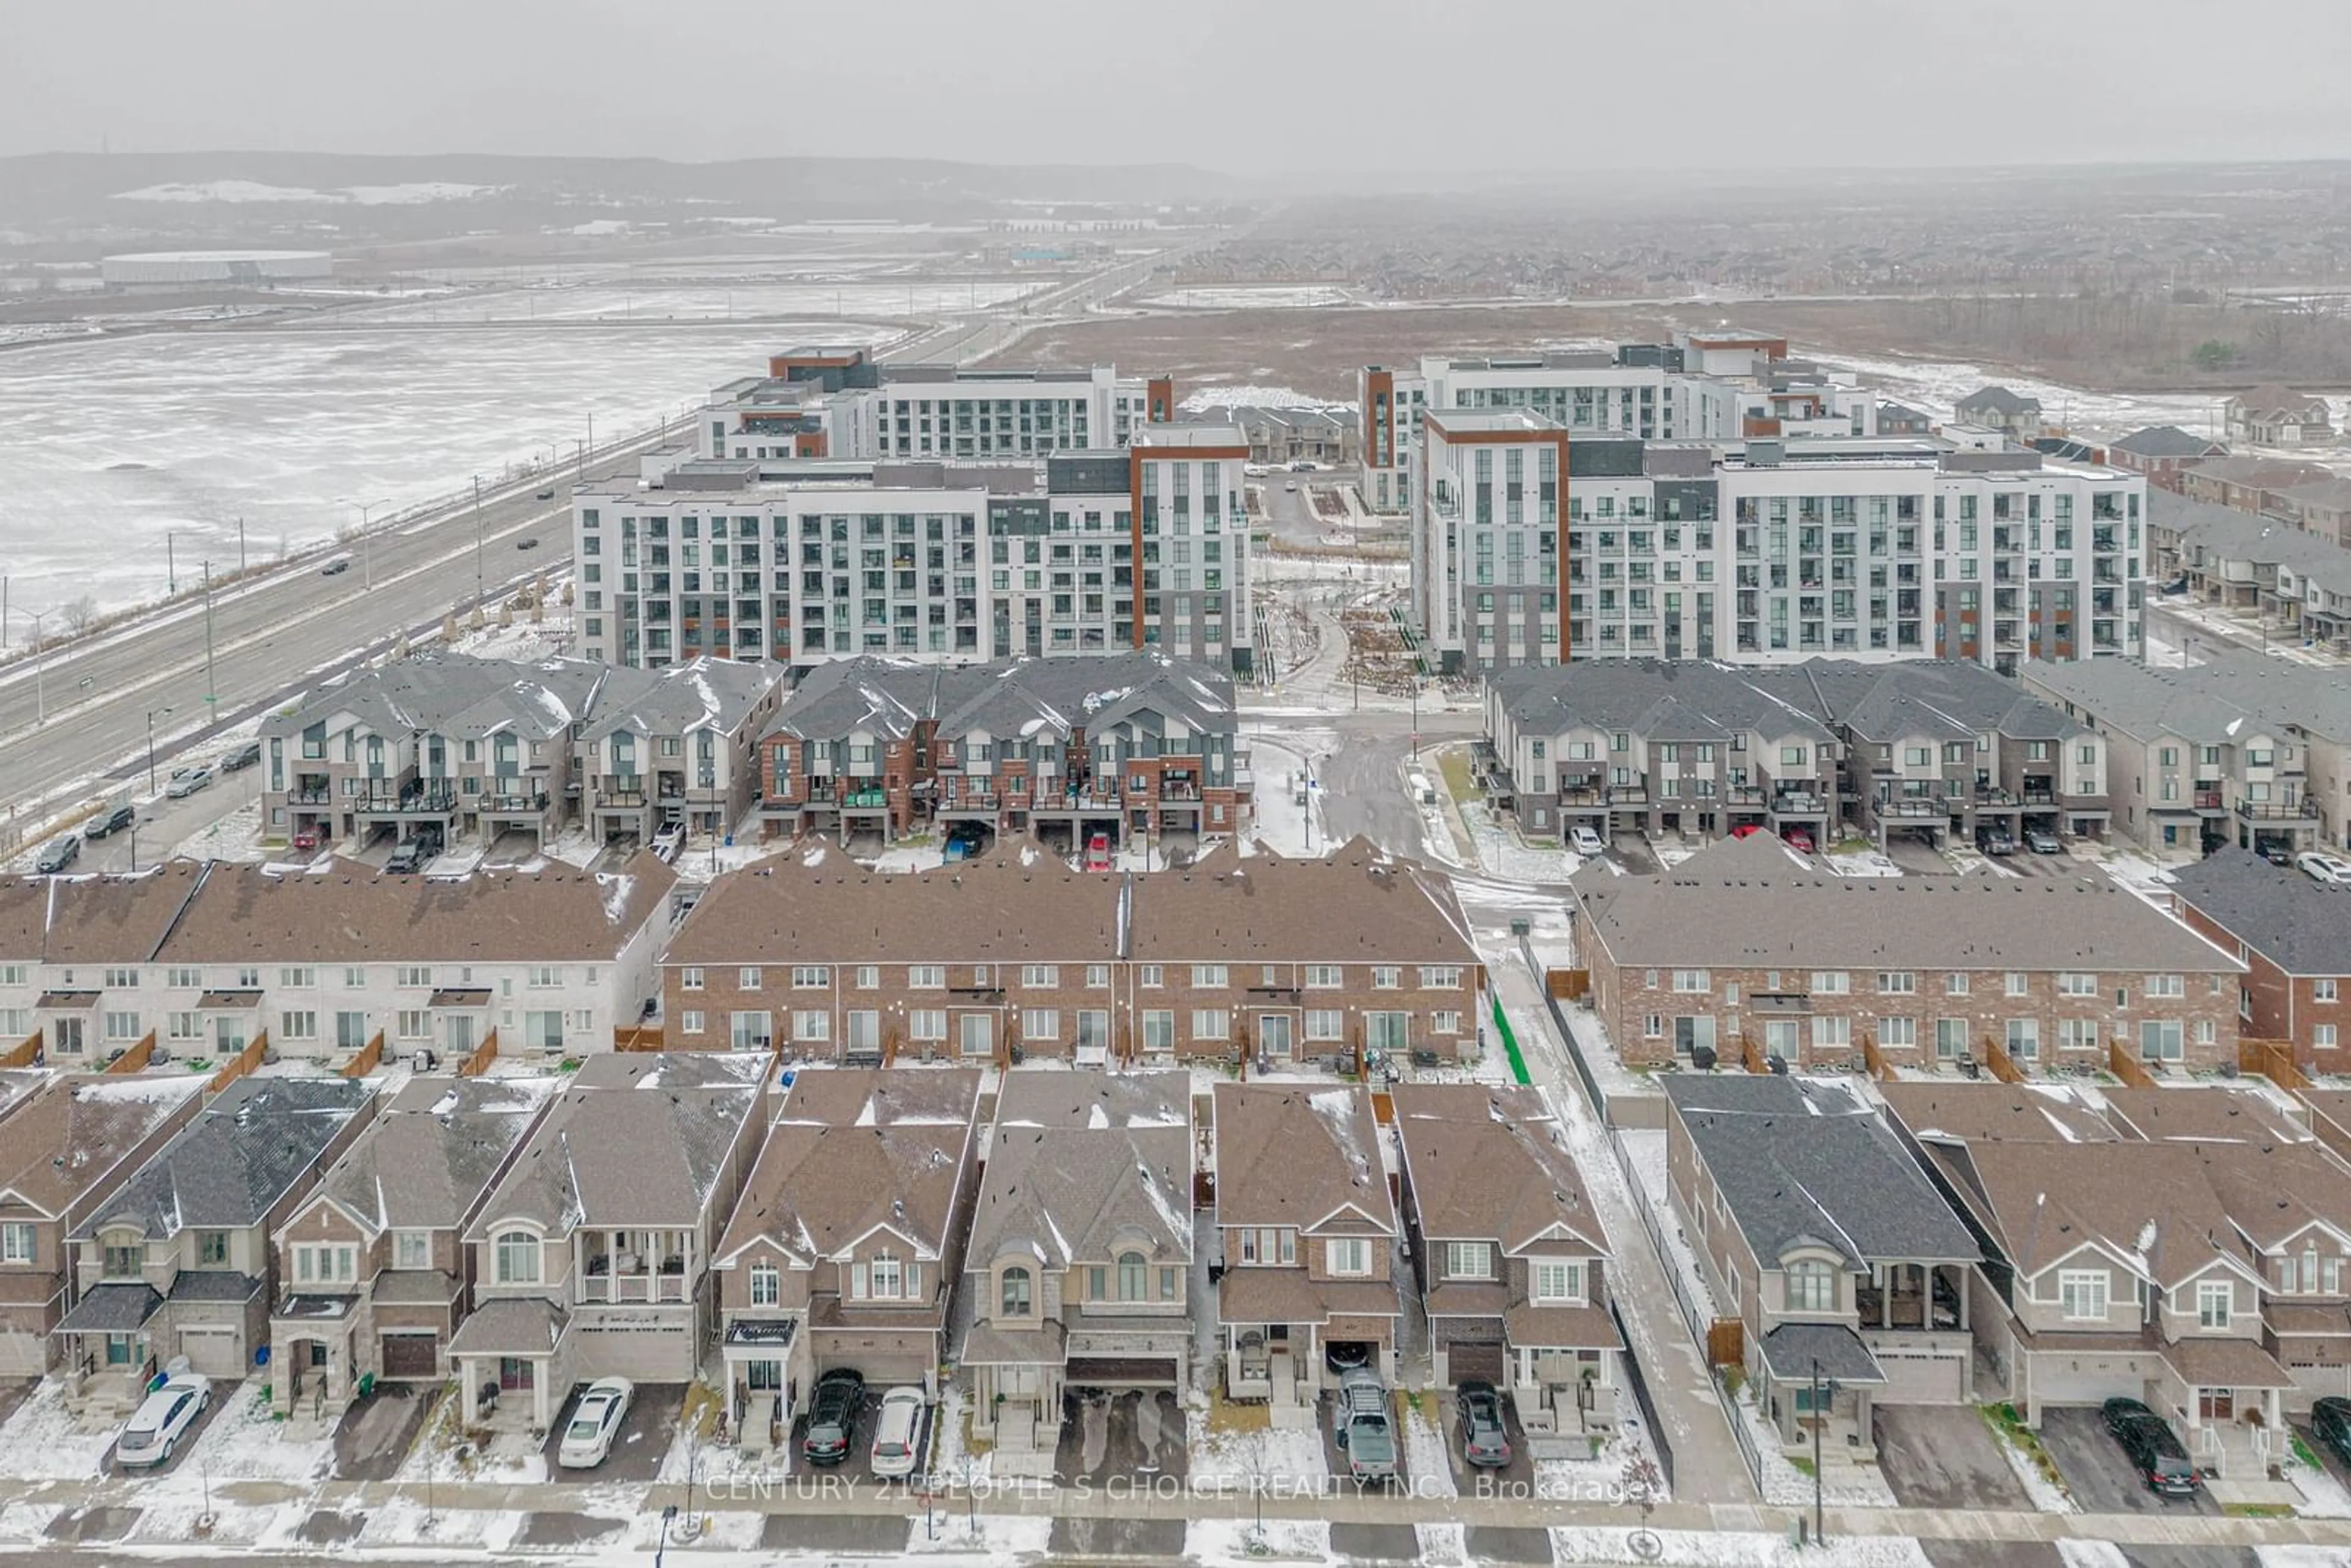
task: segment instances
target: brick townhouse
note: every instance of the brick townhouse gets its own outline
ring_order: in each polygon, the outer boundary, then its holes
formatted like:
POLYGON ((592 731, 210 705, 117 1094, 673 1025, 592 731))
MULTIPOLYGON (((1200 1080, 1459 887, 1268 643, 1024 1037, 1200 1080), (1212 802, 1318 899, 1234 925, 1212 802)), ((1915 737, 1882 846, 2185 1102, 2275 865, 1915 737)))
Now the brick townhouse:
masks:
POLYGON ((783 1049, 794 1057, 877 1062, 912 1055, 979 1061, 1029 1059, 1265 1061, 1384 1053, 1399 1066, 1453 1061, 1476 1048, 1485 976, 1448 886, 1415 863, 1388 856, 1358 839, 1324 859, 1292 861, 1222 845, 1186 870, 1114 875, 1074 873, 1030 842, 963 863, 912 873, 875 873, 828 850, 720 879, 685 921, 661 963, 666 1043, 681 1050, 783 1049))
POLYGON ((1098 831, 1123 844, 1233 832, 1247 827, 1251 788, 1246 752, 1239 747, 1228 674, 1152 650, 1082 660, 1014 660, 951 669, 865 657, 813 670, 762 737, 765 830, 770 833, 878 833, 885 842, 911 831, 967 828, 996 833, 1030 833, 1050 843, 1076 845, 1098 831))
POLYGON ((2180 917, 2193 929, 2245 963, 2240 1007, 2241 1031, 2253 1039, 2289 1042, 2296 1067, 2312 1073, 2340 1073, 2351 1061, 2351 1008, 2345 1003, 2351 988, 2351 891, 2314 880, 2296 869, 2279 867, 2244 851, 2224 851, 2173 872, 2170 896, 2180 917))
POLYGON ((1873 1043, 1892 1062, 1916 1066, 1986 1056, 1993 1046, 2034 1067, 2105 1064, 2111 1045, 2159 1068, 2199 1070, 2236 1062, 2241 962, 2112 883, 1991 877, 1862 879, 1825 876, 1761 837, 1718 842, 1658 876, 1618 875, 1608 866, 1587 867, 1573 880, 1573 920, 1598 1016, 1627 1061, 1659 1064, 1708 1051, 1734 1062, 1747 1051, 1794 1065, 1857 1063, 1873 1043))

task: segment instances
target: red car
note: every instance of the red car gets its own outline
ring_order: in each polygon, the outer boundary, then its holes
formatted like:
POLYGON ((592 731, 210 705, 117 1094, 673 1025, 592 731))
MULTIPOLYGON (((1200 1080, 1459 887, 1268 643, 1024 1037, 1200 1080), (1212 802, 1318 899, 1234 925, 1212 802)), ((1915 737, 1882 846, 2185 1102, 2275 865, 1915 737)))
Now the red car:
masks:
POLYGON ((1730 836, 1735 839, 1743 839, 1753 835, 1762 831, 1758 825, 1750 823, 1738 826, 1730 830, 1730 836))
POLYGON ((321 842, 321 831, 315 826, 298 830, 293 838, 293 846, 296 850, 310 851, 318 849, 321 842))
POLYGON ((1802 853, 1813 853, 1815 849, 1815 842, 1809 831, 1802 828, 1789 828, 1782 832, 1783 841, 1792 848, 1802 853))
POLYGON ((1090 872, 1107 872, 1113 866, 1108 834, 1096 833, 1090 838, 1085 851, 1084 868, 1090 872))

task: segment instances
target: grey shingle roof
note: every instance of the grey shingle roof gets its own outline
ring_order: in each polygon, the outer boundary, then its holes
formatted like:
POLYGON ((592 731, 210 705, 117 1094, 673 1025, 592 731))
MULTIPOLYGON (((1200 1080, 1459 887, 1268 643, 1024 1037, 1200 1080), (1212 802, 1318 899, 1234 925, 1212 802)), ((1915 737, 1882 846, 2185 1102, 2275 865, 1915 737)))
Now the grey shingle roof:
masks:
POLYGON ((2196 435, 2175 425, 2164 424, 2141 428, 2110 444, 2113 448, 2152 458, 2201 456, 2220 444, 2210 438, 2196 435))
POLYGON ((1120 1245, 1137 1245, 1156 1261, 1188 1261, 1192 1252, 1192 1135, 1188 1110, 1190 1080, 1183 1071, 1127 1074, 1019 1072, 1007 1075, 967 1254, 971 1268, 984 1269, 1008 1251, 1029 1251, 1048 1270, 1110 1259, 1120 1245))
POLYGON ((321 1183, 320 1195, 364 1219, 373 1229, 455 1228, 467 1219, 507 1156, 546 1109, 558 1081, 547 1079, 419 1075, 411 1081, 334 1165, 321 1183))
POLYGON ((135 1223, 150 1239, 168 1239, 185 1228, 232 1228, 258 1223, 280 1197, 301 1179, 370 1098, 371 1085, 346 1079, 245 1078, 234 1082, 131 1177, 122 1189, 74 1229, 75 1239, 88 1239, 105 1227, 135 1223))
POLYGON ((1763 1361, 1775 1379, 1784 1383, 1799 1383, 1815 1376, 1848 1385, 1873 1385, 1886 1382, 1883 1368, 1854 1330, 1838 1323, 1782 1323, 1761 1337, 1763 1361))
POLYGON ((2175 894, 2289 973, 2308 976, 2351 976, 2351 890, 2316 882, 2297 870, 2274 866, 2247 851, 2231 848, 2171 873, 2175 894))
POLYGON ((935 720, 941 734, 952 737, 977 728, 1005 736, 1099 728, 1145 708, 1179 720, 1196 731, 1228 731, 1234 726, 1231 678, 1210 666, 1146 650, 1079 659, 1019 659, 970 666, 938 666, 867 656, 820 666, 803 680, 765 733, 835 739, 862 728, 886 737, 904 737, 922 720, 935 720))
POLYGON ((769 662, 704 657, 653 670, 614 667, 578 736, 590 741, 622 730, 643 736, 676 736, 709 729, 731 734, 765 696, 789 678, 788 666, 769 662))
POLYGON ((480 738, 507 732, 547 740, 566 734, 570 725, 589 713, 611 666, 583 660, 556 659, 534 662, 487 660, 454 653, 429 653, 359 673, 315 690, 295 707, 266 717, 258 731, 264 737, 298 735, 305 727, 339 713, 350 713, 371 732, 386 736, 434 733, 452 737, 480 738))
POLYGON ((1968 1231, 1878 1117, 1861 1107, 1844 1088, 1774 1074, 1675 1074, 1663 1081, 1668 1096, 1749 1246, 1767 1269, 1795 1246, 1817 1245, 1840 1253, 1855 1271, 1878 1260, 1974 1260, 1980 1252, 1968 1231))
POLYGON ((2038 400, 2018 394, 2003 386, 1991 385, 1959 399, 1955 408, 1962 415, 1976 410, 1989 410, 2012 414, 2029 410, 2037 413, 2043 406, 2038 400))
POLYGON ((2298 731, 2338 740, 2351 740, 2351 685, 2344 682, 2337 669, 2214 649, 2199 665, 2152 670, 2118 659, 2033 664, 2026 678, 2109 727, 2141 738, 2168 733, 2199 744, 2244 744, 2259 737, 2287 740, 2298 731))

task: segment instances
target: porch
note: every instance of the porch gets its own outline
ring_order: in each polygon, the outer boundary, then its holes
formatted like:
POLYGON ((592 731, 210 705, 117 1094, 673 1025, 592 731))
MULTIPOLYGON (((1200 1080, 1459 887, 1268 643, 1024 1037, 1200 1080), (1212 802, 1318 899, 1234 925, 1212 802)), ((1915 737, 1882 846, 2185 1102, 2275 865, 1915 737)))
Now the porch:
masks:
POLYGON ((967 1337, 962 1360, 973 1381, 972 1436, 995 1443, 1001 1474, 1050 1474, 1060 1430, 1066 1367, 1066 1333, 1060 1322, 1048 1321, 1034 1327, 1006 1328, 985 1322, 975 1324, 967 1337))
POLYGON ((2294 1387, 2293 1376, 2255 1341, 2241 1338, 2189 1337, 2163 1346, 2164 1373, 2155 1391, 2157 1408, 2176 1413, 2192 1461, 2208 1474, 2235 1481, 2266 1481, 2291 1448, 2281 1401, 2294 1387))
POLYGON ((466 1425, 492 1430, 544 1434, 568 1394, 570 1330, 569 1315, 550 1301, 528 1298, 502 1298, 482 1302, 470 1313, 449 1343, 449 1358, 456 1372, 461 1411, 466 1425))
POLYGON ((158 1368, 160 1357, 153 1337, 154 1320, 163 1299, 151 1285, 141 1283, 102 1283, 89 1288, 51 1331, 60 1348, 66 1401, 78 1414, 127 1415, 136 1406, 158 1368))
POLYGON ((1887 1380, 1878 1361, 1855 1331, 1840 1323, 1785 1323, 1765 1333, 1759 1343, 1761 1379, 1757 1396, 1787 1453, 1810 1457, 1816 1440, 1824 1461, 1835 1455, 1857 1462, 1876 1459, 1872 1412, 1877 1392, 1887 1380))
POLYGON ((741 1454, 758 1457, 785 1446, 798 1415, 800 1392, 813 1385, 814 1374, 805 1324, 797 1314, 768 1317, 737 1317, 727 1324, 721 1344, 727 1401, 726 1417, 741 1454))
POLYGON ((360 1304, 355 1295, 297 1295, 281 1302, 270 1319, 268 1375, 272 1409, 284 1416, 302 1412, 319 1419, 340 1411, 353 1396, 358 1375, 355 1340, 360 1304))
POLYGON ((1520 1304, 1503 1317, 1505 1368, 1509 1387, 1523 1425, 1531 1435, 1614 1431, 1617 1427, 1622 1339, 1606 1307, 1595 1302, 1580 1306, 1520 1304))

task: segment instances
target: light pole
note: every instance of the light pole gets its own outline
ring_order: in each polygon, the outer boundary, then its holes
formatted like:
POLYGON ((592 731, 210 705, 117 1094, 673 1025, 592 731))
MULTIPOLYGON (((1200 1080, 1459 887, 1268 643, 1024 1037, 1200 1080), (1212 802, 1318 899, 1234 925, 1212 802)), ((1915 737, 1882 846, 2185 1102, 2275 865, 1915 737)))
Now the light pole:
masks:
POLYGON ((159 709, 149 710, 146 716, 148 767, 151 796, 156 791, 156 767, 154 737, 155 720, 159 716, 169 716, 173 710, 169 706, 159 709))
POLYGON ((36 666, 37 725, 46 725, 46 714, 44 676, 46 661, 46 648, 42 624, 51 611, 37 612, 19 610, 16 613, 30 621, 34 629, 34 649, 36 666))
POLYGON ((209 559, 203 562, 204 611, 206 694, 206 716, 208 720, 216 716, 217 692, 214 672, 214 606, 209 577, 209 559))
MULTIPOLYGON (((1825 1543, 1822 1470, 1821 1466, 1822 1429, 1825 1423, 1825 1414, 1823 1405, 1823 1384, 1816 1357, 1812 1364, 1812 1400, 1814 1495, 1814 1537, 1816 1542, 1825 1543)), ((1829 1385, 1833 1396, 1834 1383, 1829 1385)))
POLYGON ((655 1568, 662 1568, 665 1554, 665 1549, 671 1525, 678 1511, 676 1504, 668 1504, 664 1507, 661 1516, 661 1531, 657 1542, 655 1568))
POLYGON ((481 480, 476 474, 474 477, 474 517, 476 534, 475 563, 476 570, 476 588, 475 609, 479 613, 485 599, 483 550, 484 545, 483 523, 481 510, 481 480))
POLYGON ((371 538, 369 514, 374 508, 390 504, 389 498, 380 498, 365 503, 347 501, 343 504, 351 505, 361 513, 360 533, 363 560, 363 589, 371 592, 371 538))

